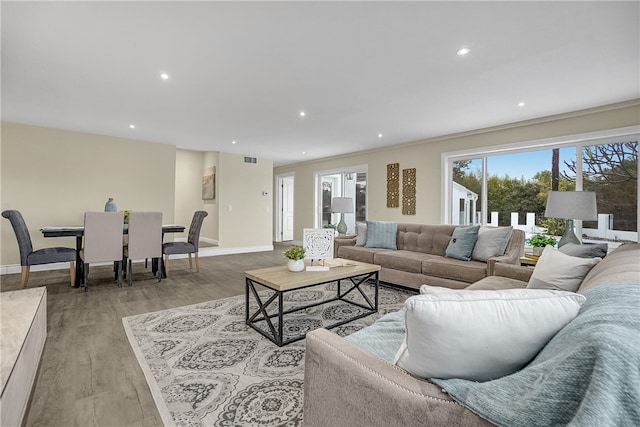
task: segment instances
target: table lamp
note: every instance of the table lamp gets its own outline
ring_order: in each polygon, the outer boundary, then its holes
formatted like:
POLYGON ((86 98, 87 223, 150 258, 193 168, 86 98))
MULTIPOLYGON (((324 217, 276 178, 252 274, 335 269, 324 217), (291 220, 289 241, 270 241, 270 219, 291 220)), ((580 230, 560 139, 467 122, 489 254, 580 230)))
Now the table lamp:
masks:
POLYGON ((545 217, 565 219, 565 225, 564 232, 558 244, 558 248, 568 243, 580 244, 580 241, 573 231, 573 220, 577 219, 582 220, 597 220, 597 209, 595 192, 577 191, 550 191, 548 196, 545 213, 545 217))
POLYGON ((334 197, 332 200, 331 213, 340 213, 341 215, 340 221, 337 226, 337 230, 340 235, 345 235, 347 231, 347 226, 344 220, 344 213, 353 213, 354 211, 353 199, 350 197, 334 197))

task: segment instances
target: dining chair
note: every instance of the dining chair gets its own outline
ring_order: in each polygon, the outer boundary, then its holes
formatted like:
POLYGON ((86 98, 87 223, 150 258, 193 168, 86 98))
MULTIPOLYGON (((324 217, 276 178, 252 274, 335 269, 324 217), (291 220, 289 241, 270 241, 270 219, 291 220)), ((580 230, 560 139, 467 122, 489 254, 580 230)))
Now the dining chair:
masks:
POLYGON ((84 218, 84 246, 80 253, 80 257, 82 261, 82 287, 87 291, 88 285, 89 263, 104 262, 114 261, 116 269, 116 280, 119 287, 121 287, 122 279, 123 239, 124 216, 122 212, 86 212, 84 218))
MULTIPOLYGON (((159 260, 157 264, 161 263, 163 254, 162 245, 162 212, 130 212, 129 216, 128 231, 128 244, 124 247, 123 260, 127 274, 129 285, 132 286, 133 279, 132 260, 137 259, 145 259, 145 263, 148 258, 159 260)), ((161 281, 161 268, 157 269, 158 281, 161 281)))
POLYGON ((70 262, 70 276, 71 286, 74 286, 75 278, 75 264, 77 257, 77 252, 74 248, 60 247, 52 247, 36 250, 34 252, 32 243, 28 229, 21 213, 16 210, 6 210, 2 212, 2 216, 10 220, 19 246, 21 270, 21 280, 20 287, 25 288, 29 278, 30 266, 37 265, 61 262, 70 262))
POLYGON ((196 269, 199 273, 199 262, 198 258, 199 242, 199 237, 202 224, 204 219, 209 214, 205 211, 196 211, 192 219, 188 234, 187 242, 168 242, 163 244, 164 264, 166 276, 167 278, 169 274, 169 255, 178 254, 188 254, 189 258, 189 264, 191 270, 192 268, 192 259, 191 254, 194 254, 196 269))

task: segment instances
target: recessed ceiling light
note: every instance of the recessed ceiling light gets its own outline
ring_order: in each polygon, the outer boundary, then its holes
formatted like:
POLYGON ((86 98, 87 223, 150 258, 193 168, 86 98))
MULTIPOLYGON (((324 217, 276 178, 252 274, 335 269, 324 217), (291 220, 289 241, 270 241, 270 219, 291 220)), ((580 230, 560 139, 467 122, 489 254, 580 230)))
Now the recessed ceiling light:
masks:
POLYGON ((134 124, 130 124, 129 126, 132 130, 133 128, 134 130, 135 126, 134 124))
POLYGON ((525 105, 525 103, 524 102, 520 102, 516 105, 519 107, 524 107, 525 105))
POLYGON ((307 114, 303 111, 300 111, 299 115, 301 116, 299 117, 305 117, 306 115, 307 114))
POLYGON ((169 75, 167 73, 163 73, 159 76, 164 80, 168 80, 169 79, 169 75))
POLYGON ((236 144, 236 141, 234 140, 233 139, 232 144, 236 144))
POLYGON ((379 132, 377 136, 379 137, 377 138, 381 138, 384 136, 380 133, 379 132))
POLYGON ((467 55, 470 51, 470 49, 466 47, 464 47, 457 50, 456 53, 458 56, 462 56, 467 55))
POLYGON ((304 151, 303 150, 302 155, 305 155, 307 153, 304 151))

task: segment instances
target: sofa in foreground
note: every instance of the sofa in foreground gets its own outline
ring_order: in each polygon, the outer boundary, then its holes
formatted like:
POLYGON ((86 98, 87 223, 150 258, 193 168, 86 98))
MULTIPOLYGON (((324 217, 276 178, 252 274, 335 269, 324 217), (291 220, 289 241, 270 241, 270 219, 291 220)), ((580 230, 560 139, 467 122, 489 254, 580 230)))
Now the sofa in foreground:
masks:
POLYGON ((415 289, 424 284, 462 289, 483 278, 492 275, 495 263, 519 264, 519 259, 524 253, 525 232, 509 227, 475 227, 477 238, 472 244, 469 259, 463 256, 455 257, 451 250, 456 231, 472 228, 452 225, 431 225, 369 221, 365 232, 370 236, 359 241, 363 233, 351 239, 335 239, 335 255, 340 258, 381 265, 380 281, 415 289), (372 232, 372 228, 390 226, 395 226, 386 239, 372 232), (377 238, 371 238, 373 233, 377 238))
MULTIPOLYGON (((499 378, 480 381, 461 379, 418 378, 389 360, 400 348, 404 331, 402 312, 387 314, 370 326, 344 338, 322 328, 309 333, 306 339, 304 413, 305 426, 412 426, 551 425, 640 425, 640 244, 625 244, 614 250, 585 275, 576 292, 552 291, 584 300, 575 317, 559 330, 542 348, 532 360, 514 372, 499 378), (380 338, 376 352, 364 344, 367 340, 349 339, 357 334, 365 337, 371 329, 380 338)), ((484 291, 527 287, 533 269, 498 263, 494 272, 505 275, 487 277, 468 288, 484 291)), ((461 356, 451 349, 452 356, 461 356)))

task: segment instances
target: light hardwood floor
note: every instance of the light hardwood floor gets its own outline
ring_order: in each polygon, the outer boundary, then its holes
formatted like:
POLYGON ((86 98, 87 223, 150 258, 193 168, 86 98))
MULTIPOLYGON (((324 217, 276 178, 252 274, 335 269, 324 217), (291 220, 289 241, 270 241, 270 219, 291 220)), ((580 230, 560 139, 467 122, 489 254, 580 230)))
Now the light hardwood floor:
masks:
MULTIPOLYGON (((142 372, 128 342, 121 319, 127 316, 244 294, 244 270, 285 264, 283 253, 287 245, 276 245, 274 251, 245 254, 204 257, 200 257, 200 273, 190 270, 187 259, 170 260, 170 277, 159 283, 141 263, 134 264, 134 285, 118 288, 114 282, 112 267, 95 267, 90 270, 89 293, 69 287, 68 270, 30 273, 29 287, 47 286, 48 295, 47 308, 48 334, 30 405, 26 414, 24 426, 161 426, 162 422, 142 372)), ((20 274, 2 276, 0 286, 2 292, 19 289, 20 274)))

